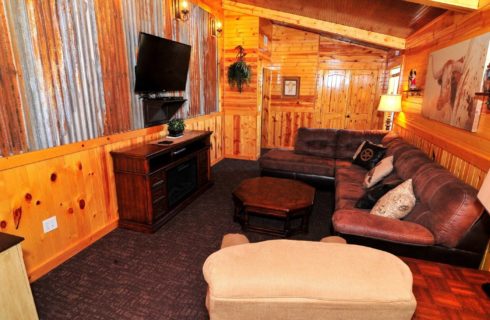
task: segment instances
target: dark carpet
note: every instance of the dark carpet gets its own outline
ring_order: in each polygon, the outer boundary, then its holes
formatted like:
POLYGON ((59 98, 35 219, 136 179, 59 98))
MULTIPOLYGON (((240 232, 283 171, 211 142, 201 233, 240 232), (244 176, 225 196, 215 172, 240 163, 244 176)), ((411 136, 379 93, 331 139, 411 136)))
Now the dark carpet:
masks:
MULTIPOLYGON (((158 231, 154 234, 146 234, 120 229, 115 230, 31 285, 40 319, 208 319, 204 303, 206 291, 206 284, 202 275, 202 266, 206 258, 219 248, 223 234, 241 232, 239 225, 233 222, 233 206, 231 192, 243 179, 260 175, 256 161, 226 160, 222 161, 213 168, 214 186, 198 198, 158 231)), ((310 222, 310 233, 291 237, 297 239, 318 240, 329 234, 332 196, 329 192, 317 191, 314 209, 310 222)), ((246 234, 252 242, 261 241, 274 237, 248 232, 246 234)))

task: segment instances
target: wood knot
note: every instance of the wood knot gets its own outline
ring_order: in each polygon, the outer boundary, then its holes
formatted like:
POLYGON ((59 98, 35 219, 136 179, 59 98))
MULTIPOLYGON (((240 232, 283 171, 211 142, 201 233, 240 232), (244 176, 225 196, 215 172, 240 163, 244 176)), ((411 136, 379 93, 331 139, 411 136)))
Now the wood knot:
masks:
POLYGON ((41 203, 40 199, 39 201, 38 199, 36 202, 36 205, 40 205, 41 203))
POLYGON ((0 227, 1 229, 5 229, 7 226, 7 222, 4 220, 0 222, 0 227))
POLYGON ((79 205, 80 209, 84 210, 82 209, 84 209, 86 204, 84 199, 82 199, 79 201, 79 205))
POLYGON ((83 167, 81 162, 79 163, 78 164, 78 169, 81 170, 82 170, 83 167))
POLYGON ((69 208, 68 211, 69 214, 73 214, 74 213, 74 209, 73 208, 69 208))
POLYGON ((32 195, 30 193, 26 193, 25 196, 25 200, 27 201, 31 201, 32 199, 32 195))
POLYGON ((56 173, 52 173, 50 177, 50 179, 53 183, 54 182, 57 180, 57 174, 56 173))

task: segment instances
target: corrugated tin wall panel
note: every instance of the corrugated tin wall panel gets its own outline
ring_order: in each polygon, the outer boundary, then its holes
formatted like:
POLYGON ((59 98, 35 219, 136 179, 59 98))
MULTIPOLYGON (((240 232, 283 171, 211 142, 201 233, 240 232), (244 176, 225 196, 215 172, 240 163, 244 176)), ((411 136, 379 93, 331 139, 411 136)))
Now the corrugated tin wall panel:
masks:
POLYGON ((178 92, 169 95, 184 95, 188 101, 180 111, 179 116, 185 118, 206 114, 217 110, 217 50, 216 39, 209 34, 209 24, 210 14, 192 3, 188 22, 174 20, 171 0, 26 0, 10 1, 0 0, 0 27, 9 32, 1 34, 0 65, 0 102, 5 106, 0 112, 0 151, 3 156, 85 140, 143 127, 143 117, 141 104, 134 92, 134 73, 138 44, 138 33, 142 31, 190 44, 193 48, 186 93, 178 92))
POLYGON ((19 153, 27 149, 27 139, 24 120, 20 90, 20 86, 17 76, 19 72, 15 61, 12 47, 12 43, 8 32, 9 26, 4 12, 4 1, 0 0, 0 31, 0 61, 0 105, 2 112, 0 112, 0 154, 7 155, 19 153))
POLYGON ((28 130, 31 136, 29 150, 45 148, 97 137, 103 134, 103 116, 104 108, 102 84, 100 74, 100 64, 97 44, 92 41, 97 38, 97 30, 94 19, 94 9, 92 1, 74 0, 40 1, 13 1, 6 4, 7 16, 14 28, 10 30, 20 57, 22 72, 29 111, 27 115, 28 130))
POLYGON ((122 0, 124 29, 126 44, 126 53, 128 61, 129 87, 131 92, 130 96, 131 100, 132 129, 143 128, 143 110, 141 101, 133 92, 135 81, 135 69, 138 46, 138 38, 139 32, 143 32, 153 34, 161 37, 165 37, 165 24, 164 26, 165 16, 164 7, 162 1, 158 0, 142 0, 138 1, 130 0, 122 0))

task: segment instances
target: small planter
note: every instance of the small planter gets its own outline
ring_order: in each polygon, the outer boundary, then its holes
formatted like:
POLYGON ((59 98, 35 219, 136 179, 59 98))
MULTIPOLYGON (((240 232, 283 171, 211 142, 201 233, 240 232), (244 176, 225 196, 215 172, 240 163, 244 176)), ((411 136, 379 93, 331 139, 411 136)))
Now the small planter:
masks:
POLYGON ((168 136, 171 137, 178 137, 183 136, 183 133, 185 129, 185 124, 183 119, 173 119, 168 122, 168 136))

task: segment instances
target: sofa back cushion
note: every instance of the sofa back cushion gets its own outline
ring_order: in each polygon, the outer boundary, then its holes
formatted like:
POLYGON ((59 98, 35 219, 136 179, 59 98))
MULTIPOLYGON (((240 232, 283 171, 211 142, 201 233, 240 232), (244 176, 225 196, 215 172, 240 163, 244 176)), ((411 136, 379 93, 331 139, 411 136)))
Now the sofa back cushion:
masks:
POLYGON ((297 133, 295 145, 294 152, 300 154, 304 154, 318 156, 331 158, 335 158, 335 153, 337 141, 337 129, 321 129, 299 128, 297 133))
POLYGON ((336 159, 349 159, 351 160, 354 154, 358 147, 364 140, 368 140, 376 144, 381 144, 382 139, 387 133, 386 131, 376 130, 337 130, 337 136, 336 159))
POLYGON ((473 188, 458 179, 448 171, 434 162, 421 165, 415 174, 413 174, 413 184, 415 194, 425 209, 412 212, 404 219, 427 227, 434 235, 435 243, 449 247, 456 247, 460 241, 476 222, 480 217, 483 211, 483 207, 477 199, 477 191, 473 188))
POLYGON ((434 163, 427 156, 424 152, 418 149, 414 148, 408 148, 404 149, 400 147, 398 150, 401 152, 395 152, 394 157, 394 167, 398 176, 404 180, 412 178, 421 167, 423 164, 434 163))

